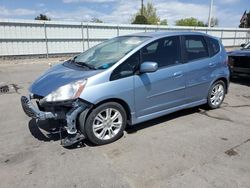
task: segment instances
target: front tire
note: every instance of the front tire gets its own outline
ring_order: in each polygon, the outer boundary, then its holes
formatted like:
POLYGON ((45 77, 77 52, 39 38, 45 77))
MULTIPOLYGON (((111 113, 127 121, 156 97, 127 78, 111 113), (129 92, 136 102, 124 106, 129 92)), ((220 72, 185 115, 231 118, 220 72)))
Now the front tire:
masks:
POLYGON ((219 108, 223 101, 225 97, 226 90, 225 83, 223 81, 219 80, 220 81, 216 81, 211 87, 208 94, 208 103, 207 103, 209 108, 212 109, 214 109, 219 108))
POLYGON ((127 123, 127 120, 126 113, 123 107, 119 104, 115 102, 107 102, 97 107, 91 111, 86 120, 85 127, 85 131, 86 135, 90 142, 91 142, 96 145, 100 145, 107 144, 113 142, 118 139, 123 135, 123 132, 127 123))

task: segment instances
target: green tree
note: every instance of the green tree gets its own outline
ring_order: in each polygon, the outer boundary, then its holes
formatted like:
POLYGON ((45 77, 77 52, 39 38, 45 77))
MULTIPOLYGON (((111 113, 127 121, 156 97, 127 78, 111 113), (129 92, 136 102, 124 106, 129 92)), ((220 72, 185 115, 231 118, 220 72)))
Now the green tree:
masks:
POLYGON ((50 21, 51 19, 47 16, 44 14, 40 14, 39 16, 35 17, 35 20, 45 20, 50 21))
POLYGON ((137 15, 132 23, 133 24, 148 24, 148 21, 146 17, 142 15, 137 15))
POLYGON ((167 19, 164 19, 160 21, 160 25, 168 25, 167 19))
POLYGON ((103 23, 103 21, 97 18, 93 18, 92 17, 91 22, 96 23, 103 23))
POLYGON ((192 18, 188 18, 177 20, 176 22, 176 26, 194 26, 205 27, 205 25, 203 21, 199 21, 198 19, 191 17, 192 18))
MULTIPOLYGON (((160 23, 161 23, 160 17, 157 15, 157 11, 153 4, 149 2, 145 5, 147 6, 143 6, 143 8, 140 8, 137 13, 133 16, 131 23, 134 24, 145 24, 156 25, 160 23)), ((163 25, 165 25, 167 24, 167 20, 165 19, 161 21, 163 21, 163 25)))

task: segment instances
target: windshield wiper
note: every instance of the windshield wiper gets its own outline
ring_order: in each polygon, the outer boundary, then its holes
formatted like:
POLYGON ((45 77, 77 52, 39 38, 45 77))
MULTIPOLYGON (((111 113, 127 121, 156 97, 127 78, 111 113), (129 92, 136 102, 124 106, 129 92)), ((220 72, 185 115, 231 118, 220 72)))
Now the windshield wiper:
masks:
POLYGON ((75 63, 75 65, 83 67, 86 67, 90 69, 96 70, 98 69, 94 66, 90 64, 84 62, 80 62, 76 61, 75 60, 77 56, 70 60, 71 62, 75 63))
POLYGON ((75 61, 73 62, 77 65, 86 67, 90 69, 96 70, 97 68, 94 66, 90 64, 88 64, 84 62, 77 62, 75 61))

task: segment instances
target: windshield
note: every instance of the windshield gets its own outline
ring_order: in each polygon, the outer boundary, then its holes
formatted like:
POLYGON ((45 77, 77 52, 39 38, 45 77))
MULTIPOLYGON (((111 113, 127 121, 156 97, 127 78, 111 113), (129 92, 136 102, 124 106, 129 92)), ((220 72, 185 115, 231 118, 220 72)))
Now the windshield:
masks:
POLYGON ((123 57, 129 52, 147 40, 150 37, 134 36, 120 36, 122 37, 117 37, 106 41, 100 44, 89 49, 81 54, 77 56, 73 59, 74 62, 80 64, 97 69, 106 69, 110 67, 118 61, 123 57))
POLYGON ((250 42, 245 45, 244 46, 242 49, 246 49, 250 50, 250 42))

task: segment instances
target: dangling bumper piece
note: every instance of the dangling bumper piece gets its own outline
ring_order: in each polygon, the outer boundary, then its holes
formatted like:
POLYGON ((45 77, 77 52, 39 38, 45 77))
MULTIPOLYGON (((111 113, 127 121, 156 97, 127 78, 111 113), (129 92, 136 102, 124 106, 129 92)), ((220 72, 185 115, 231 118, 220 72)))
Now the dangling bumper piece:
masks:
POLYGON ((31 97, 22 96, 21 99, 21 103, 23 110, 27 116, 28 116, 35 119, 42 120, 51 119, 60 120, 58 119, 65 120, 68 124, 65 126, 65 130, 66 128, 68 134, 76 134, 78 131, 76 127, 76 121, 79 114, 86 110, 89 110, 90 106, 90 104, 88 104, 82 101, 78 100, 71 101, 66 103, 56 103, 42 104, 42 107, 46 107, 43 109, 51 109, 49 110, 41 110, 32 103, 31 98, 31 97))

